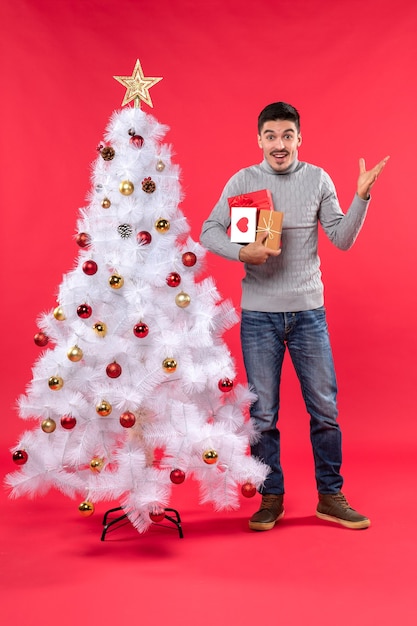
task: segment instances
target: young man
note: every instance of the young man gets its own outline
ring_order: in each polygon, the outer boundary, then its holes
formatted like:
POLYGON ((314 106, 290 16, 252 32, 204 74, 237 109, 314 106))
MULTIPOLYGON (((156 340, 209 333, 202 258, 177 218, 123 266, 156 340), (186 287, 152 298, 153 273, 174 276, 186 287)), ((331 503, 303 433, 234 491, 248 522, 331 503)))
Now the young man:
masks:
POLYGON ((241 344, 248 381, 258 398, 251 408, 251 416, 259 433, 259 441, 251 447, 251 453, 270 466, 271 470, 261 490, 262 498, 260 509, 250 518, 249 527, 254 530, 270 530, 283 515, 284 478, 280 462, 280 433, 277 429, 281 370, 284 356, 287 347, 297 374, 310 420, 310 434, 313 451, 318 498, 317 517, 354 529, 368 528, 371 520, 351 508, 341 490, 343 481, 340 471, 342 458, 340 430, 336 403, 337 387, 324 307, 323 292, 317 247, 319 222, 330 240, 340 249, 347 250, 352 246, 363 224, 370 199, 370 190, 387 162, 388 156, 371 170, 366 171, 364 159, 360 159, 357 191, 346 214, 341 210, 333 183, 327 173, 320 168, 298 160, 298 149, 302 142, 299 113, 292 105, 278 101, 265 107, 258 117, 258 143, 263 152, 263 161, 259 164, 240 170, 227 183, 219 200, 202 228, 201 242, 207 249, 226 258, 244 262, 246 274, 242 282, 241 344), (227 232, 230 225, 228 198, 262 189, 270 189, 276 210, 284 212, 281 250, 275 251, 258 242, 242 245, 230 242, 227 232))

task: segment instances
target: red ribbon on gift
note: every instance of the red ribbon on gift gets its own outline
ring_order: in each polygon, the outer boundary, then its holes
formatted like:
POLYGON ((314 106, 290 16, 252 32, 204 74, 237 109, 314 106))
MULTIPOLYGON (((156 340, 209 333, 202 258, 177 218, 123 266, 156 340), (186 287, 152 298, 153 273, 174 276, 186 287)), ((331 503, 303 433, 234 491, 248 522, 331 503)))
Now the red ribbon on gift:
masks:
POLYGON ((249 192, 228 198, 229 207, 256 207, 257 209, 274 210, 271 192, 267 188, 262 190, 255 191, 253 192, 249 192))
POLYGON ((229 203, 230 207, 248 207, 255 206, 255 202, 254 201, 250 196, 244 195, 239 195, 232 198, 231 197, 229 203))

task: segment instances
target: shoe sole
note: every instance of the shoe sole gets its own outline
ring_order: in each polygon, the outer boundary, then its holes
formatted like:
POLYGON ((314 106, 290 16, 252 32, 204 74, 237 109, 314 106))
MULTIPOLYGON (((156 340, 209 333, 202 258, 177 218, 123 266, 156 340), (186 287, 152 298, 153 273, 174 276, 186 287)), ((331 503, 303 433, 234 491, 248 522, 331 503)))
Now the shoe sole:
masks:
POLYGON ((275 521, 267 523, 255 522, 253 522, 249 520, 249 528, 252 530, 260 531, 264 531, 271 530, 279 520, 281 520, 284 516, 285 511, 282 511, 282 512, 277 518, 275 521))
POLYGON ((371 524, 369 519, 360 520, 362 521, 353 522, 325 514, 316 511, 316 516, 321 519, 327 521, 334 522, 332 523, 337 523, 347 528, 352 529, 364 529, 368 528, 371 524))

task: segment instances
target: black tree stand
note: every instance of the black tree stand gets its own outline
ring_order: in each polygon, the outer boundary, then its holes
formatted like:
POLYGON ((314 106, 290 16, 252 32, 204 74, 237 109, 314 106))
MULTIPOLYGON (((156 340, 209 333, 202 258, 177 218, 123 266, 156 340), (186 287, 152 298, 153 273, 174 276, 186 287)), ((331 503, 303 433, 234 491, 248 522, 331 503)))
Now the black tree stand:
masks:
MULTIPOLYGON (((103 521, 103 529, 101 537, 101 541, 105 540, 106 535, 109 530, 116 530, 118 524, 127 519, 128 521, 128 515, 125 513, 114 518, 110 521, 107 520, 112 514, 122 510, 122 507, 117 507, 109 510, 104 514, 103 521), (117 526, 114 529, 113 526, 117 526)), ((164 521, 166 520, 178 529, 179 538, 183 538, 183 534, 180 516, 177 510, 170 508, 164 508, 165 516, 164 521), (167 516, 167 512, 173 514, 167 516)), ((166 524, 153 522, 155 525, 166 526, 166 524)))

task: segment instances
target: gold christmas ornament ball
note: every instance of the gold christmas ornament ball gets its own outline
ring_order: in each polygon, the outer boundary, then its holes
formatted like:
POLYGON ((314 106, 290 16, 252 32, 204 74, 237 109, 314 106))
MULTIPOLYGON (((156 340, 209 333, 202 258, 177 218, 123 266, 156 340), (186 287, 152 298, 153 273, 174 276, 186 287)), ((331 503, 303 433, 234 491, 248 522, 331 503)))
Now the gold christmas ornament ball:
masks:
POLYGON ((94 457, 90 462, 90 468, 93 472, 98 473, 103 469, 104 463, 104 459, 99 457, 94 457))
POLYGON ((111 202, 107 197, 103 199, 101 203, 102 208, 106 209, 110 208, 111 204, 111 202))
POLYGON ((72 362, 77 362, 81 360, 83 356, 83 350, 76 345, 75 345, 68 350, 67 355, 68 359, 72 362))
POLYGON ((162 172, 165 168, 165 165, 163 161, 159 159, 156 165, 156 169, 158 172, 162 172))
POLYGON ((165 358, 162 364, 163 368, 167 373, 174 373, 177 367, 177 362, 175 359, 171 358, 165 358))
POLYGON ((42 430, 46 433, 51 433, 55 431, 56 427, 56 422, 52 419, 45 419, 44 421, 43 419, 41 426, 42 430))
POLYGON ((202 456, 203 460, 206 464, 211 465, 216 463, 218 459, 218 455, 216 451, 212 449, 209 449, 204 452, 202 456))
POLYGON ((106 400, 102 400, 96 407, 96 412, 101 416, 107 416, 112 412, 112 408, 111 404, 107 401, 106 400))
POLYGON ((191 301, 191 297, 186 293, 185 292, 181 292, 176 295, 175 300, 177 306, 181 308, 185 308, 188 307, 191 301))
POLYGON ((109 277, 109 283, 111 288, 114 289, 120 289, 124 284, 124 280, 122 276, 115 274, 109 277))
POLYGON ((65 315, 61 306, 57 306, 54 310, 53 314, 56 320, 61 321, 66 320, 65 315))
POLYGON ((83 517, 87 517, 91 516, 94 512, 94 506, 92 502, 88 501, 83 501, 78 507, 78 509, 80 513, 83 517))
POLYGON ((127 196, 131 195, 134 191, 134 185, 131 181, 127 180, 123 180, 119 185, 119 190, 121 194, 127 196))
POLYGON ((102 322, 98 322, 93 325, 93 329, 96 334, 101 337, 105 337, 107 333, 107 327, 105 323, 102 322))
POLYGON ((159 218, 155 223, 155 227, 158 232, 163 233, 167 232, 170 228, 170 223, 167 219, 163 218, 159 218))
POLYGON ((62 378, 58 376, 53 376, 49 378, 48 383, 50 389, 53 390, 60 390, 63 386, 64 383, 62 378))

